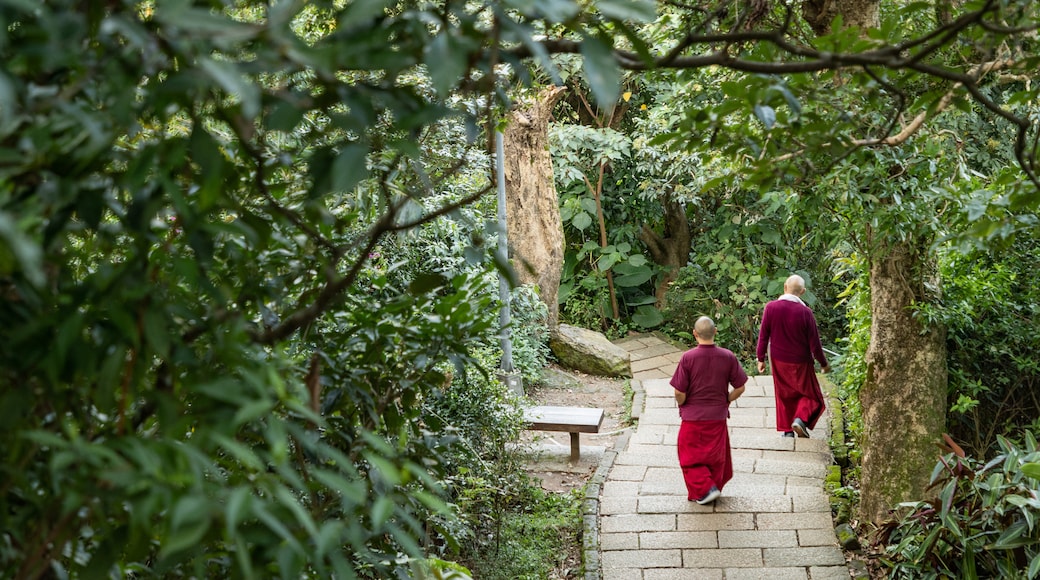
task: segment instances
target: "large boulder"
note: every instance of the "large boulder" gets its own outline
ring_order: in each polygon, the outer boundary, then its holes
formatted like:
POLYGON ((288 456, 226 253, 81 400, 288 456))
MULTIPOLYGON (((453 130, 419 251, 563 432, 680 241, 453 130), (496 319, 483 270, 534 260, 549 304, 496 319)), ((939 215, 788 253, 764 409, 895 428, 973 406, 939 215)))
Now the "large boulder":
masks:
POLYGON ((624 349, 610 342, 602 333, 568 325, 560 324, 548 343, 550 348, 560 362, 562 366, 589 374, 601 376, 620 377, 632 377, 630 354, 624 349))

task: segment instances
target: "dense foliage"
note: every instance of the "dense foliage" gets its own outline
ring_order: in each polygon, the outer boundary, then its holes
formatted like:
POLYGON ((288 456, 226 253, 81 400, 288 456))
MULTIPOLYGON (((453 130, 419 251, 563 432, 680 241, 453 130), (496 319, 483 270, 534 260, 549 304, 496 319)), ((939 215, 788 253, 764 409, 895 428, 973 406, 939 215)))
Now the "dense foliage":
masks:
POLYGON ((1035 438, 1028 432, 1021 448, 1003 437, 999 437, 999 454, 984 463, 967 456, 956 446, 936 464, 932 479, 932 494, 928 499, 899 506, 900 519, 892 521, 881 530, 877 538, 891 578, 1035 578, 1040 572, 1040 457, 1035 438))
MULTIPOLYGON (((808 226, 844 206, 848 224, 870 224, 870 240, 899 239, 924 228, 926 247, 943 223, 934 209, 956 188, 934 187, 931 161, 946 143, 938 131, 923 137, 911 152, 877 152, 905 113, 934 115, 954 105, 999 115, 1008 125, 985 137, 1008 146, 1017 171, 993 167, 1003 182, 979 181, 968 210, 974 235, 994 240, 1035 224, 1014 212, 1036 202, 1036 130, 1029 117, 1036 95, 1035 6, 1027 0, 970 2, 935 35, 918 25, 933 6, 899 2, 870 37, 801 21, 787 4, 755 3, 761 10, 709 10, 635 0, 439 3, 381 0, 171 0, 51 1, 0 0, 0 431, 0 568, 5 576, 266 577, 401 577, 434 568, 466 573, 431 556, 481 563, 487 536, 527 494, 506 446, 518 427, 514 406, 492 374, 499 363, 495 264, 482 200, 491 189, 486 148, 515 81, 558 80, 580 68, 593 117, 612 110, 622 92, 620 69, 691 69, 695 72, 651 79, 633 101, 632 134, 559 128, 559 154, 574 157, 560 177, 570 238, 567 282, 578 291, 563 311, 577 320, 625 329, 620 306, 637 327, 654 327, 663 319, 649 302, 657 270, 636 241, 643 225, 658 232, 665 199, 694 213, 700 250, 680 279, 675 333, 687 315, 714 313, 735 344, 751 341, 754 315, 788 270, 808 272, 824 304, 829 244, 808 226), (1013 85, 999 95, 980 91, 980 79, 991 70, 1009 71, 1013 85), (962 64, 1000 56, 987 71, 962 64), (608 224, 592 236, 593 211, 608 224)), ((543 336, 517 331, 518 368, 528 376, 543 364, 543 336)), ((959 158, 938 164, 947 181, 963 166, 959 158)), ((869 242, 863 230, 846 229, 841 236, 869 242)), ((966 388, 965 409, 985 394, 966 388)), ((516 291, 518 304, 534 304, 528 290, 516 291)), ((841 319, 820 309, 831 329, 841 319)), ((540 317, 536 308, 516 328, 540 317)))

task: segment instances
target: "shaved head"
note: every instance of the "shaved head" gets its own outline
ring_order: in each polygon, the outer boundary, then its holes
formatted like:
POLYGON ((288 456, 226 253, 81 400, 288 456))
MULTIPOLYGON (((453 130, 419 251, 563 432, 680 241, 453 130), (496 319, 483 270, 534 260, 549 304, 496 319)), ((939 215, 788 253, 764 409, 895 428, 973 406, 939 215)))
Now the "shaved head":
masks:
POLYGON ((804 293, 806 288, 804 279, 800 276, 796 275, 791 275, 786 279, 784 286, 785 292, 798 296, 804 293))
POLYGON ((716 326, 712 319, 706 316, 701 316, 695 323, 694 330, 698 337, 703 340, 710 341, 714 339, 716 332, 716 326))

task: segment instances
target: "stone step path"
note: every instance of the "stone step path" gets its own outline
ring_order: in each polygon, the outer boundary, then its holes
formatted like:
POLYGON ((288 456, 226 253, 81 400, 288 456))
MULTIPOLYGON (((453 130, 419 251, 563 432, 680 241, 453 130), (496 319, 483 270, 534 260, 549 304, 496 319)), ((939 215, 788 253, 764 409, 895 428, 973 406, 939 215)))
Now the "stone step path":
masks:
POLYGON ((714 505, 702 506, 688 500, 677 458, 676 440, 680 422, 669 381, 683 351, 654 336, 642 336, 623 339, 617 343, 631 353, 634 379, 642 385, 643 394, 633 401, 633 414, 639 416, 637 429, 615 456, 599 495, 598 538, 599 577, 603 580, 709 580, 721 579, 818 580, 847 580, 851 576, 834 532, 828 500, 823 483, 832 458, 827 442, 829 421, 825 415, 809 439, 784 438, 775 429, 775 408, 771 376, 752 376, 744 395, 731 406, 730 430, 735 474, 714 505))

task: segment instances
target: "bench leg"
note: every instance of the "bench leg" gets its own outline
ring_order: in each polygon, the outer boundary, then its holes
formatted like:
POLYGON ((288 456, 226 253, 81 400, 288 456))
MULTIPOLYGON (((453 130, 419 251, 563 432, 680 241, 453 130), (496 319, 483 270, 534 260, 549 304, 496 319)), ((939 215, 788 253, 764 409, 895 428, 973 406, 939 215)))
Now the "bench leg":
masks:
POLYGON ((579 434, 578 432, 570 432, 570 462, 573 464, 577 464, 579 460, 580 455, 579 434))

